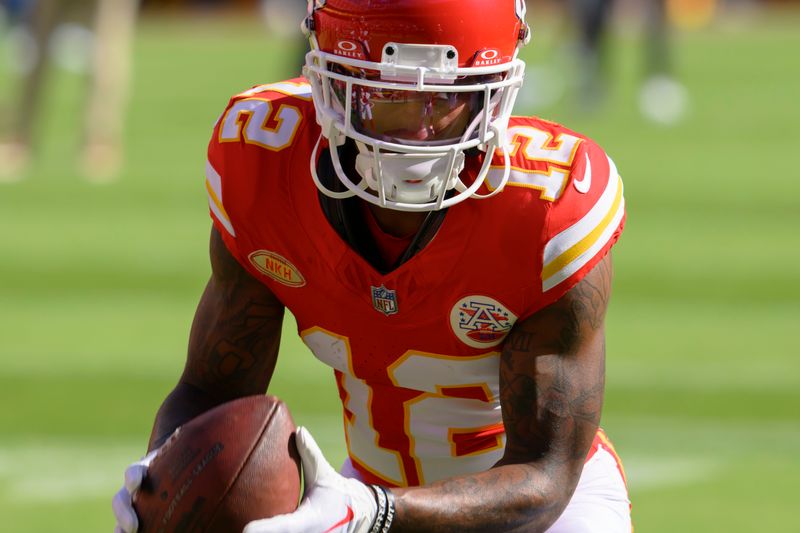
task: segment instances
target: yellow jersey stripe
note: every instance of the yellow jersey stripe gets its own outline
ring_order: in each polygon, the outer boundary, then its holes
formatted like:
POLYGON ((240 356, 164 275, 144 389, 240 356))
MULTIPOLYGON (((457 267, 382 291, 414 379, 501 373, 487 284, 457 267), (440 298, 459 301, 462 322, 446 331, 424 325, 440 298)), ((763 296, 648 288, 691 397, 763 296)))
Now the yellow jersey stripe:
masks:
MULTIPOLYGON (((543 291, 547 291, 565 280, 591 260, 612 237, 624 214, 624 203, 623 185, 613 161, 608 157, 609 177, 604 190, 595 204, 582 218, 547 242, 543 255, 542 284, 543 291)), ((587 166, 586 175, 590 175, 591 167, 587 166)))
POLYGON ((614 234, 624 215, 624 197, 619 206, 610 223, 606 226, 604 230, 597 240, 583 253, 549 278, 543 280, 543 291, 547 291, 567 279, 585 265, 607 244, 614 234))
POLYGON ((610 209, 605 216, 595 228, 581 240, 571 247, 544 267, 542 274, 542 279, 545 280, 551 277, 588 250, 600 237, 613 219, 618 210, 622 200, 622 190, 621 179, 617 177, 619 183, 614 201, 610 209))

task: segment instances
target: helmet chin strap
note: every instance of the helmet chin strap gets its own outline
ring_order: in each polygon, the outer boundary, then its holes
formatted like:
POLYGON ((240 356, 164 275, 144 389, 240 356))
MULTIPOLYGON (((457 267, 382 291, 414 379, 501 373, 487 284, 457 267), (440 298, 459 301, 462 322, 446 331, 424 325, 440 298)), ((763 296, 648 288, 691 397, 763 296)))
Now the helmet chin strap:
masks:
POLYGON ((445 195, 447 191, 456 186, 464 166, 464 154, 460 151, 449 151, 445 154, 406 154, 387 152, 368 148, 363 142, 356 142, 359 153, 356 158, 356 170, 370 188, 378 193, 382 204, 385 200, 407 203, 429 203, 445 195))

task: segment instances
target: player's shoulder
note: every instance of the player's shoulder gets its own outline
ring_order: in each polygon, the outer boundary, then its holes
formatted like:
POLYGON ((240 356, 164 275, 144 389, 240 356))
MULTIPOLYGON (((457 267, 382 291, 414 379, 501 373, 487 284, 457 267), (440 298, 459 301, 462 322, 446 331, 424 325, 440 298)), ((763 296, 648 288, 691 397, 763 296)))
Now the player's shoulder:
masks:
MULTIPOLYGON (((507 128, 508 179, 502 193, 496 197, 508 215, 522 217, 525 222, 516 226, 524 231, 535 227, 542 296, 538 304, 543 306, 556 300, 597 264, 618 239, 625 222, 625 206, 622 183, 615 163, 598 144, 588 137, 557 123, 536 117, 512 117, 507 128)), ((506 168, 504 153, 495 153, 488 180, 499 180, 506 168)))
MULTIPOLYGON (((573 204, 579 211, 582 205, 591 204, 611 181, 619 178, 615 164, 603 149, 590 138, 555 122, 536 117, 514 117, 508 122, 507 141, 509 148, 510 170, 506 187, 511 190, 525 191, 528 195, 532 195, 550 206, 561 204, 573 204)), ((498 151, 494 157, 492 173, 489 177, 490 183, 498 181, 503 174, 497 170, 505 168, 504 155, 498 151)))
POLYGON ((553 301, 581 279, 608 251, 618 239, 625 223, 625 204, 622 181, 617 166, 609 155, 593 140, 560 124, 536 117, 513 117, 509 124, 508 137, 511 146, 512 170, 507 188, 525 187, 538 196, 537 201, 544 207, 542 266, 542 292, 548 295, 546 301, 553 301))
POLYGON ((303 77, 289 80, 256 86, 234 95, 230 98, 225 109, 216 122, 209 146, 209 156, 211 160, 219 160, 224 158, 227 152, 236 151, 236 158, 245 157, 259 159, 265 157, 284 157, 292 152, 294 148, 307 142, 316 123, 310 85, 303 77))
POLYGON ((228 108, 234 107, 238 103, 247 101, 258 102, 263 102, 266 107, 277 105, 293 105, 300 108, 310 107, 311 101, 311 87, 309 82, 302 77, 270 83, 256 85, 232 96, 229 101, 228 108))
POLYGON ((229 235, 234 236, 237 219, 240 228, 246 223, 248 210, 253 198, 276 198, 281 190, 284 195, 290 181, 284 178, 307 168, 315 142, 320 135, 316 122, 309 83, 302 77, 289 80, 256 86, 232 96, 214 126, 208 146, 205 176, 210 208, 215 219, 229 235))
POLYGON ((587 157, 593 162, 604 159, 608 157, 604 149, 590 137, 569 128, 562 124, 535 116, 515 116, 510 119, 508 127, 508 137, 512 147, 514 155, 513 162, 524 169, 529 164, 544 162, 552 166, 558 166, 571 169, 580 169, 587 157))

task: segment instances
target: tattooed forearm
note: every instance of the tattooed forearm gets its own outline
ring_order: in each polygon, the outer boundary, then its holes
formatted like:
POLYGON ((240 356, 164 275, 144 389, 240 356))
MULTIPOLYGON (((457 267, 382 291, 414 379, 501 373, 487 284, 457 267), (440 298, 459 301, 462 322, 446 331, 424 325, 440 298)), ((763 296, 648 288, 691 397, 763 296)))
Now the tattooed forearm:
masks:
POLYGON ((418 488, 406 489, 394 489, 397 503, 397 513, 392 532, 425 532, 448 533, 525 531, 523 532, 544 532, 560 514, 561 508, 551 498, 554 488, 550 476, 537 470, 535 466, 515 464, 495 468, 485 472, 451 478, 418 488))
POLYGON ((227 250, 218 233, 213 230, 211 242, 212 276, 200 301, 191 329, 187 362, 179 384, 167 398, 159 411, 151 439, 151 445, 158 443, 180 424, 213 406, 236 397, 264 392, 274 370, 278 352, 284 307, 272 293, 240 266, 227 250))
POLYGON ((593 436, 600 418, 604 385, 604 348, 603 319, 610 292, 611 272, 610 258, 606 258, 576 286, 557 302, 515 327, 505 344, 500 367, 501 390, 504 421, 511 451, 514 446, 541 454, 548 453, 552 460, 574 461, 575 457, 584 453, 593 436))
POLYGON ((563 356, 559 354, 522 355, 506 348, 501 358, 501 401, 507 437, 507 459, 548 457, 548 465, 554 467, 573 462, 585 453, 599 422, 602 403, 604 381, 601 344, 592 360, 579 362, 576 358, 563 356))
POLYGON ((203 302, 193 327, 190 343, 191 363, 187 365, 184 375, 184 380, 215 391, 222 396, 262 392, 273 369, 280 340, 283 307, 254 300, 244 295, 234 294, 226 305, 213 309, 205 309, 214 305, 214 296, 203 302))
POLYGON ((212 234, 211 251, 213 274, 198 307, 190 336, 189 355, 183 379, 224 398, 263 392, 273 371, 279 345, 284 308, 274 295, 242 268, 224 247, 219 235, 215 230, 212 234))

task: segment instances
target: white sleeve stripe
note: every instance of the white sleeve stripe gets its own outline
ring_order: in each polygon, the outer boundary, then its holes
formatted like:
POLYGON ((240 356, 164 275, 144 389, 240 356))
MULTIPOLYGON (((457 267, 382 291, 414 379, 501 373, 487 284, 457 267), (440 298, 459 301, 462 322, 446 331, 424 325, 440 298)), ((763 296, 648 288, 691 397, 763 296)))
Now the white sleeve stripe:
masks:
POLYGON ((208 160, 206 166, 206 188, 208 196, 209 206, 211 211, 230 235, 235 237, 236 235, 232 225, 230 219, 225 210, 222 203, 222 196, 221 177, 208 160))
POLYGON ((207 159, 205 171, 206 178, 210 186, 217 198, 221 199, 222 197, 221 176, 215 169, 211 163, 207 159))
MULTIPOLYGON (((545 247, 542 274, 542 282, 543 292, 551 289, 576 272, 590 261, 610 240, 624 215, 624 203, 622 182, 617 173, 616 166, 609 157, 609 178, 605 189, 595 205, 583 218, 551 239, 545 247)), ((591 172, 588 166, 586 172, 591 172)))
MULTIPOLYGON (((565 251, 551 262, 543 266, 541 278, 544 279, 548 278, 583 254, 589 248, 599 239, 611 223, 619 208, 623 200, 621 185, 618 189, 613 205, 604 218, 599 222, 595 228, 580 241, 565 251)), ((617 180, 621 183, 619 176, 617 180)))
POLYGON ((549 290, 565 280, 584 266, 606 245, 614 234, 624 214, 624 197, 619 203, 618 207, 610 223, 608 224, 594 244, 558 271, 546 279, 544 279, 542 284, 543 292, 549 290))
POLYGON ((546 245, 544 251, 543 263, 545 267, 557 259, 565 252, 580 242, 598 226, 611 210, 621 183, 618 178, 616 166, 609 157, 609 178, 606 187, 601 196, 589 212, 580 220, 551 239, 546 245))

